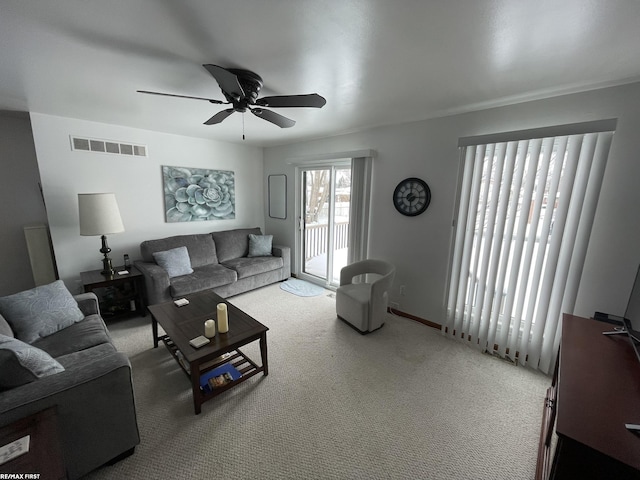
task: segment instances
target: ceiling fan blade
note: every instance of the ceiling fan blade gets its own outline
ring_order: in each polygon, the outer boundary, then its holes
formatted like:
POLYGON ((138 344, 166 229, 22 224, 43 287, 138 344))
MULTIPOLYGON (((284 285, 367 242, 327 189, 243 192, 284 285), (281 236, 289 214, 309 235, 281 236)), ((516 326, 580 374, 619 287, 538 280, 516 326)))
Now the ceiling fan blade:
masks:
POLYGON ((203 123, 206 125, 211 125, 220 123, 224 120, 235 111, 233 108, 229 108, 231 109, 226 109, 217 113, 205 122, 203 123))
POLYGON ((296 122, 293 120, 271 111, 260 108, 254 108, 249 110, 256 116, 272 123, 282 128, 288 128, 294 126, 296 122))
POLYGON ((165 96, 190 99, 203 100, 216 104, 226 104, 229 102, 221 102, 223 101, 208 98, 193 96, 182 95, 156 92, 141 90, 137 90, 138 93, 150 94, 155 95, 165 96))
POLYGON ((228 98, 230 97, 236 101, 246 95, 240 83, 238 77, 233 73, 222 67, 211 64, 204 64, 204 66, 214 78, 217 82, 223 93, 228 98))
POLYGON ((322 108, 326 103, 326 99, 315 93, 314 94, 298 95, 287 95, 262 97, 255 102, 257 105, 269 107, 305 107, 322 108))

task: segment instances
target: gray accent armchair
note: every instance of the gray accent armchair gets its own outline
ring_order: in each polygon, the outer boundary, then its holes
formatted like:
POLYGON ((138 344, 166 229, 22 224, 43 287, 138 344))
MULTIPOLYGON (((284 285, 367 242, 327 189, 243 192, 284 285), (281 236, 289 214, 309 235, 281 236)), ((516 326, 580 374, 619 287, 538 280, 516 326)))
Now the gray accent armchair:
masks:
POLYGON ((388 293, 392 285, 395 274, 395 267, 389 263, 381 260, 369 259, 350 264, 342 269, 340 275, 340 285, 336 292, 336 309, 338 317, 348 323, 362 333, 369 333, 383 326, 387 312, 388 293), (358 282, 353 281, 356 277, 360 277, 358 282))

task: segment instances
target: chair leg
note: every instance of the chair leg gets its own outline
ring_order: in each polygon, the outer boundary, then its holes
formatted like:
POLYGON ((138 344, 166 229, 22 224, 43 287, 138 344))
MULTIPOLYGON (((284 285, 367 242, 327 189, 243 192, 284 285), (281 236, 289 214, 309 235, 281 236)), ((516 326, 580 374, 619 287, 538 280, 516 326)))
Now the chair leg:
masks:
POLYGON ((132 455, 135 451, 135 446, 120 454, 107 462, 108 463, 105 464, 110 466, 114 465, 120 461, 132 455))
POLYGON ((347 325, 362 335, 366 335, 372 333, 381 329, 384 325, 384 323, 383 322, 380 326, 373 330, 369 331, 363 331, 359 329, 343 318, 338 315, 337 317, 347 325))
POLYGON ((367 333, 372 333, 377 331, 381 329, 385 324, 384 321, 381 325, 373 330, 366 332, 367 333))

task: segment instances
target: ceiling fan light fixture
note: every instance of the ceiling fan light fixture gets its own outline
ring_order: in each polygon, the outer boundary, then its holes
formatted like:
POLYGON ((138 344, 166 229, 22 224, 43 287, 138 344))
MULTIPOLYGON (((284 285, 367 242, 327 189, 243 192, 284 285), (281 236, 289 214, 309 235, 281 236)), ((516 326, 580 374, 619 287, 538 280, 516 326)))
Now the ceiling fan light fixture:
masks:
POLYGON ((203 66, 214 78, 218 84, 227 102, 200 97, 162 93, 143 90, 137 90, 141 93, 205 100, 215 104, 230 104, 234 107, 219 112, 203 123, 209 125, 220 123, 232 113, 236 112, 245 113, 248 108, 257 117, 283 128, 292 127, 297 122, 272 111, 261 108, 251 108, 250 105, 256 105, 273 108, 286 107, 301 107, 322 108, 326 103, 326 99, 316 93, 301 95, 285 95, 265 97, 258 99, 259 93, 263 85, 263 80, 259 75, 248 70, 238 69, 228 69, 212 64, 204 64, 203 66))

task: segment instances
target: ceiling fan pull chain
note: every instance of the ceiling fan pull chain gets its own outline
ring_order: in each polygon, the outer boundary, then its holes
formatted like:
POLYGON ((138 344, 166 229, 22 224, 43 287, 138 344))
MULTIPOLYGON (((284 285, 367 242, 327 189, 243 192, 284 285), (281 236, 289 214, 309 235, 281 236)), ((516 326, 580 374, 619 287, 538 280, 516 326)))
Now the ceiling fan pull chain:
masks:
POLYGON ((244 141, 245 139, 245 121, 244 123, 245 118, 245 114, 243 111, 242 116, 242 125, 243 133, 242 137, 244 141))

